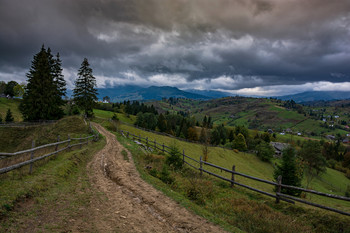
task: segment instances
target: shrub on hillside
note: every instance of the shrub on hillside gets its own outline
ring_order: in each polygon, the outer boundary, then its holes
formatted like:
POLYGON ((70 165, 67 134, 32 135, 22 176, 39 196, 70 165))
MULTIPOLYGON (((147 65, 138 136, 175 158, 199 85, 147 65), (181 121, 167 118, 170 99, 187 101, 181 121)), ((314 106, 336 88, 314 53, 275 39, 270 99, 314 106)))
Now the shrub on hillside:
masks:
POLYGON ((256 147, 257 153, 257 155, 261 160, 266 162, 271 160, 272 159, 275 152, 272 146, 268 143, 263 141, 256 147))
POLYGON ((177 145, 172 145, 170 148, 169 154, 166 158, 166 159, 165 163, 176 170, 178 170, 182 168, 183 166, 183 162, 181 156, 181 154, 179 150, 176 146, 177 145))
POLYGON ((14 121, 14 119, 12 113, 10 109, 8 109, 5 119, 6 122, 9 123, 14 121))
POLYGON ((163 181, 163 182, 167 184, 171 184, 174 183, 175 179, 171 176, 167 166, 164 165, 161 172, 159 174, 159 179, 163 181))
POLYGON ((112 120, 117 121, 119 121, 119 119, 117 115, 116 114, 115 112, 112 117, 112 120))
POLYGON ((247 146, 245 138, 243 134, 239 133, 235 139, 234 139, 233 143, 233 147, 236 149, 243 151, 247 150, 247 146))
POLYGON ((184 183, 184 187, 186 195, 189 199, 195 202, 200 205, 204 205, 206 199, 209 199, 213 197, 215 189, 214 190, 213 184, 212 182, 208 180, 204 180, 200 178, 196 175, 192 176, 189 176, 189 179, 184 183))

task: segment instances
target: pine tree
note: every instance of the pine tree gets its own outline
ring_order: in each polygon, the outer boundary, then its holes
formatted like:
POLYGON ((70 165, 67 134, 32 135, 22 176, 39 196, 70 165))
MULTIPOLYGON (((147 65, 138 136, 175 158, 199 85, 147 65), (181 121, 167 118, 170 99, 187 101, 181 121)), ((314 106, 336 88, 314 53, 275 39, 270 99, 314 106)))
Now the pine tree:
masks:
POLYGON ((10 109, 8 109, 5 119, 5 122, 9 123, 14 121, 14 119, 12 115, 12 113, 10 109))
POLYGON ((97 99, 97 89, 95 89, 96 85, 96 80, 92 73, 92 69, 91 69, 89 64, 87 58, 84 58, 83 63, 82 61, 81 67, 78 71, 78 77, 75 83, 74 95, 74 100, 78 106, 82 108, 85 112, 85 116, 89 117, 93 115, 93 107, 94 103, 97 99))
POLYGON ((57 87, 59 95, 64 96, 66 95, 66 82, 62 73, 63 69, 62 68, 62 62, 60 59, 60 54, 58 53, 57 52, 56 59, 52 60, 54 61, 53 65, 53 69, 54 81, 57 87))
MULTIPOLYGON (((287 147, 283 152, 282 161, 281 165, 277 165, 274 172, 274 177, 276 181, 279 175, 283 176, 282 177, 282 183, 288 185, 300 187, 301 186, 302 174, 301 169, 298 169, 298 165, 296 161, 296 154, 294 148, 290 147, 287 147)), ((299 196, 301 193, 301 191, 293 189, 286 188, 282 188, 281 191, 283 193, 295 196, 299 196)))
POLYGON ((39 53, 34 56, 31 67, 28 74, 27 72, 28 83, 23 96, 23 100, 20 106, 20 110, 25 120, 51 120, 58 119, 62 117, 64 113, 61 107, 64 103, 60 94, 58 85, 55 81, 54 68, 55 63, 49 47, 46 51, 44 44, 39 53))

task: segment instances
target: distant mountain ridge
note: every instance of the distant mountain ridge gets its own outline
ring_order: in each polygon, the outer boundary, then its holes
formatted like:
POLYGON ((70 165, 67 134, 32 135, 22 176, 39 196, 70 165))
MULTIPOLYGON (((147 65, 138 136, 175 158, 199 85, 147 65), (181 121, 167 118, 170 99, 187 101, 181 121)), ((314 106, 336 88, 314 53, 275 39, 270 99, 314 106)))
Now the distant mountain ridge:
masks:
POLYGON ((297 94, 291 95, 281 96, 275 97, 275 98, 283 100, 291 100, 291 99, 298 103, 307 102, 318 101, 322 100, 326 101, 333 100, 339 100, 350 99, 350 92, 334 91, 312 91, 308 92, 305 92, 297 94))
POLYGON ((233 96, 233 94, 226 92, 219 91, 207 90, 200 90, 192 89, 188 89, 184 91, 188 92, 198 94, 206 96, 213 98, 220 98, 229 96, 233 96))
POLYGON ((146 88, 138 86, 129 85, 127 86, 119 86, 111 88, 98 88, 98 98, 101 99, 105 96, 109 96, 112 102, 118 102, 126 100, 160 100, 163 98, 168 98, 172 97, 181 98, 198 99, 202 99, 206 100, 212 98, 207 96, 180 90, 176 87, 164 86, 151 86, 146 88))

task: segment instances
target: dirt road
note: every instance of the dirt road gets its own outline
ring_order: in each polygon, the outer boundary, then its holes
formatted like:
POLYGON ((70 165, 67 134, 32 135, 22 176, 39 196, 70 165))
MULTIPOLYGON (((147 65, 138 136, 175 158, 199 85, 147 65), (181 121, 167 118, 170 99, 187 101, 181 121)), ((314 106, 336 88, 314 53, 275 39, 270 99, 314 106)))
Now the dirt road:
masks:
POLYGON ((223 232, 222 229, 210 223, 206 220, 190 212, 163 194, 141 179, 133 163, 130 153, 128 151, 129 161, 124 160, 121 150, 126 150, 116 139, 114 135, 109 132, 98 124, 94 124, 100 133, 106 137, 106 146, 94 156, 94 158, 87 167, 91 171, 90 178, 92 184, 100 193, 100 200, 95 203, 91 203, 91 218, 95 226, 99 232, 202 232, 223 232))

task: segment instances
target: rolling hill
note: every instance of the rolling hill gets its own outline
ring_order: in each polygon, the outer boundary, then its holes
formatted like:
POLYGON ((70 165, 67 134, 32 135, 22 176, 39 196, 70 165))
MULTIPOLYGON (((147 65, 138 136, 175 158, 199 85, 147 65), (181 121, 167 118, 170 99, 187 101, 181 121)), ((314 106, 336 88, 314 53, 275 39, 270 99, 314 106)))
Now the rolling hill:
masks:
POLYGON ((324 100, 322 101, 333 100, 337 100, 350 99, 350 92, 334 91, 314 91, 310 92, 305 92, 293 95, 290 95, 275 97, 282 100, 293 100, 298 103, 316 101, 324 100))
MULTIPOLYGON (((179 99, 174 105, 166 101, 155 101, 148 103, 154 105, 159 112, 177 112, 181 111, 186 112, 195 117, 200 122, 206 114, 211 117, 215 125, 224 124, 228 126, 232 126, 243 125, 251 129, 255 129, 264 131, 268 129, 272 129, 277 132, 281 132, 289 128, 294 132, 300 132, 304 135, 308 135, 339 134, 344 135, 347 133, 342 126, 329 128, 325 126, 321 119, 316 119, 308 115, 309 111, 319 113, 321 109, 309 107, 304 107, 302 113, 295 110, 285 108, 280 100, 262 98, 240 97, 228 97, 217 99, 213 99, 205 101, 201 100, 179 99)), ((325 108, 324 115, 339 115, 338 120, 349 122, 350 118, 346 111, 350 110, 349 108, 325 108)))
POLYGON ((163 98, 177 97, 178 98, 202 99, 209 99, 213 98, 202 94, 193 93, 185 91, 180 90, 176 87, 164 86, 159 87, 157 86, 152 86, 145 88, 138 86, 134 86, 131 85, 127 86, 119 86, 111 88, 98 88, 98 94, 99 92, 98 98, 101 99, 105 96, 109 96, 112 102, 120 102, 126 100, 160 100, 163 98))

